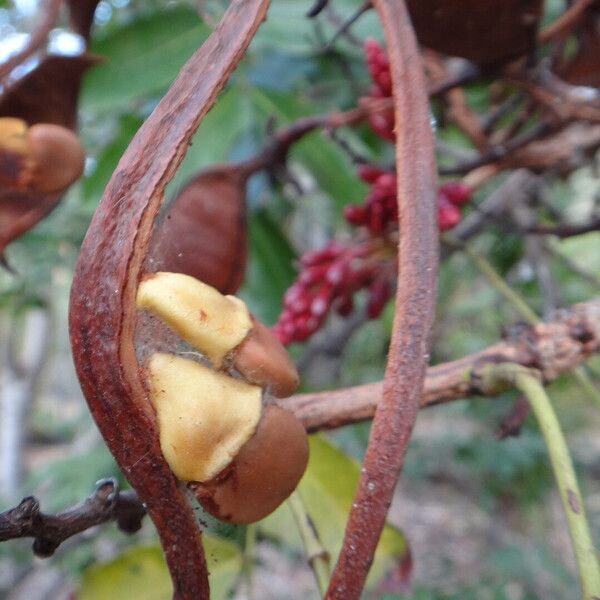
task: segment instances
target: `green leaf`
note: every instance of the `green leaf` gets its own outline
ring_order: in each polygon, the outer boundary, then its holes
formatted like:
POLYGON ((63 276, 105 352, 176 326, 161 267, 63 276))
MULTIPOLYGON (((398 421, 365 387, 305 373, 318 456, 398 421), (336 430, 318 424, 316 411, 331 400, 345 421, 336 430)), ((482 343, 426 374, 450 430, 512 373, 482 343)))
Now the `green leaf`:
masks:
POLYGON ((174 80, 183 64, 202 44, 210 32, 208 27, 200 21, 195 11, 181 7, 173 10, 159 12, 137 20, 94 41, 91 51, 107 58, 105 63, 93 69, 85 79, 82 97, 83 108, 108 111, 130 103, 136 99, 161 92, 174 80))
POLYGON ((293 251, 277 224, 265 209, 252 212, 249 219, 250 257, 246 281, 240 294, 257 317, 266 323, 271 324, 275 322, 281 310, 283 295, 294 279, 296 274, 293 264, 295 256, 293 251))
MULTIPOLYGON (((172 584, 162 552, 159 546, 136 547, 125 552, 109 563, 93 566, 84 573, 77 600, 102 600, 124 598, 131 600, 164 600, 172 596, 172 584)), ((220 600, 227 598, 237 579, 242 563, 242 556, 238 547, 233 543, 218 537, 206 534, 202 537, 210 575, 211 599, 220 600)))
POLYGON ((142 119, 136 116, 127 114, 120 118, 118 134, 103 150, 97 160, 96 168, 83 182, 83 189, 85 197, 97 201, 100 199, 107 184, 121 157, 139 128, 142 124, 142 119))
MULTIPOLYGON (((342 208, 349 203, 357 203, 362 201, 368 188, 356 175, 347 156, 336 144, 317 131, 306 136, 292 147, 291 156, 306 165, 317 181, 321 189, 331 197, 337 212, 341 214, 342 208)), ((262 113, 264 118, 275 116, 281 124, 315 113, 314 104, 291 93, 281 93, 253 88, 252 94, 257 110, 262 113)), ((357 148, 360 152, 367 152, 365 145, 357 148)), ((353 140, 358 144, 358 137, 353 140)))
POLYGON ((202 169, 217 162, 222 162, 228 159, 235 141, 241 135, 248 130, 252 121, 251 101, 246 94, 242 93, 237 89, 229 88, 219 96, 216 103, 201 124, 193 139, 182 164, 171 184, 177 186, 202 169))
MULTIPOLYGON (((322 543, 334 562, 340 551, 348 515, 356 490, 360 474, 360 465, 331 444, 324 435, 310 435, 310 456, 308 468, 298 488, 308 512, 314 523, 322 543)), ((407 542, 400 530, 393 526, 386 525, 381 538, 369 578, 369 584, 373 585, 387 572, 407 559, 409 550, 407 542)), ((292 513, 285 503, 274 513, 259 524, 260 531, 265 535, 278 540, 301 553, 302 547, 292 513)))

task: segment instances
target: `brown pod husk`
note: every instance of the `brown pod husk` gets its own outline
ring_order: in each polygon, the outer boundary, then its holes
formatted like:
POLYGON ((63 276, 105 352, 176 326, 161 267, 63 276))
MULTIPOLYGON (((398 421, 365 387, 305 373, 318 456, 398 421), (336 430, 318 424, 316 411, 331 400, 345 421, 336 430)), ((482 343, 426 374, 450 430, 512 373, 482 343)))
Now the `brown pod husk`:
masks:
MULTIPOLYGON (((87 54, 80 56, 49 56, 43 59, 36 68, 6 88, 0 96, 0 117, 11 117, 24 120, 29 126, 37 124, 53 124, 75 130, 77 121, 77 103, 82 76, 86 70, 98 62, 98 58, 87 54)), ((0 261, 6 266, 4 255, 5 248, 12 241, 33 227, 56 207, 60 201, 64 190, 58 191, 54 189, 49 191, 47 186, 42 186, 45 191, 37 190, 17 190, 5 185, 0 191, 0 261)))
POLYGON ((527 53, 534 48, 536 31, 542 14, 543 2, 539 0, 506 0, 499 2, 492 0, 465 0, 449 2, 445 0, 407 0, 407 4, 419 43, 441 53, 465 58, 483 66, 494 66, 527 53))
POLYGON ((275 510, 296 488, 306 468, 308 460, 308 442, 305 429, 293 414, 274 404, 263 407, 263 414, 254 435, 241 449, 230 465, 217 478, 204 483, 193 482, 188 484, 201 505, 211 514, 225 522, 239 524, 250 523, 263 519, 275 510))
POLYGON ((247 257, 246 210, 245 196, 248 172, 236 165, 221 165, 205 170, 188 182, 168 208, 154 232, 146 266, 149 271, 166 271, 190 275, 226 294, 235 293, 243 281, 247 257))
POLYGON ((37 123, 49 123, 61 125, 75 131, 77 124, 77 104, 82 77, 87 70, 100 62, 101 58, 88 54, 77 56, 48 56, 42 60, 36 68, 6 88, 0 97, 0 117, 10 116, 23 119, 30 125, 37 123))
POLYGON ((248 382, 263 387, 277 397, 282 398, 291 396, 296 390, 299 384, 299 374, 287 351, 271 331, 253 315, 251 315, 252 328, 243 341, 233 351, 231 359, 235 367, 244 377, 248 382))

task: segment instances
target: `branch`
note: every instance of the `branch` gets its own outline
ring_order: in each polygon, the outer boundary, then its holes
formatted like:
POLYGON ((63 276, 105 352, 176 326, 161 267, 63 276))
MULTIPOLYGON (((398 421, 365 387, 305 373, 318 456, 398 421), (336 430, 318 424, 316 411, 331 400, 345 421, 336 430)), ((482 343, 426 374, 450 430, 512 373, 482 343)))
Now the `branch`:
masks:
MULTIPOLYGON (((582 363, 592 355, 600 352, 600 297, 556 312, 555 320, 533 326, 519 326, 512 331, 507 339, 477 353, 449 362, 428 368, 419 405, 424 408, 473 396, 490 396, 489 392, 478 385, 477 375, 486 365, 502 362, 510 362, 540 370, 544 383, 549 383, 582 363)), ((296 395, 285 401, 285 406, 298 417, 309 431, 337 428, 341 426, 371 419, 382 397, 383 383, 378 382, 329 392, 296 395)))
POLYGON ((4 80, 11 73, 13 69, 24 61, 38 50, 46 43, 49 33, 57 21, 62 0, 47 0, 43 17, 38 26, 30 35, 24 47, 19 51, 8 58, 4 63, 0 64, 0 81, 4 80))
POLYGON ((538 43, 543 44, 552 40, 553 38, 567 34, 578 24, 585 14, 586 11, 593 5, 596 0, 576 0, 567 10, 538 34, 538 43))
POLYGON ((48 515, 41 512, 39 502, 34 496, 25 497, 18 506, 0 514, 0 542, 18 538, 33 537, 33 552, 39 557, 45 558, 51 556, 63 541, 96 525, 116 520, 119 529, 131 535, 140 529, 146 509, 134 491, 120 492, 116 480, 111 478, 99 482, 94 493, 81 503, 55 515, 48 515))
POLYGON ((600 218, 596 218, 587 223, 576 224, 544 225, 534 225, 527 227, 518 229, 518 233, 522 233, 536 235, 552 235, 563 239, 591 232, 600 230, 600 218))
POLYGON ((330 600, 356 600, 360 597, 385 521, 417 414, 429 348, 429 338, 435 309, 438 249, 436 174, 433 136, 429 120, 428 96, 417 43, 404 2, 396 0, 375 0, 375 4, 384 30, 391 67, 397 136, 396 159, 400 237, 396 309, 382 398, 376 412, 356 494, 350 513, 340 554, 333 573, 326 598, 330 600))

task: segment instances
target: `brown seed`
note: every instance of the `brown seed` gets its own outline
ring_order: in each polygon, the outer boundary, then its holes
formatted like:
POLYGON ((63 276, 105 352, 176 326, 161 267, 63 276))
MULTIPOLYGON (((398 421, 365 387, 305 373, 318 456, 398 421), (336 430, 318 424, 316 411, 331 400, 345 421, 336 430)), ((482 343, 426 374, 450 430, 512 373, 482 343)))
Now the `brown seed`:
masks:
POLYGON ((83 172, 85 157, 85 152, 77 136, 71 131, 58 125, 42 123, 31 126, 28 131, 27 135, 33 167, 33 171, 30 186, 35 191, 50 193, 64 190, 77 180, 83 172))
POLYGON ((264 518, 276 509, 294 490, 302 477, 308 461, 308 443, 305 429, 293 414, 275 405, 269 405, 263 408, 263 415, 255 434, 241 449, 229 467, 212 480, 204 483, 191 483, 187 486, 194 492, 200 504, 210 513, 222 521, 239 524, 254 522, 264 518))
POLYGON ((279 398, 284 398, 293 394, 299 385, 299 375, 296 367, 284 347, 268 328, 251 314, 253 327, 243 341, 233 350, 232 360, 234 365, 248 382, 265 388, 279 398))

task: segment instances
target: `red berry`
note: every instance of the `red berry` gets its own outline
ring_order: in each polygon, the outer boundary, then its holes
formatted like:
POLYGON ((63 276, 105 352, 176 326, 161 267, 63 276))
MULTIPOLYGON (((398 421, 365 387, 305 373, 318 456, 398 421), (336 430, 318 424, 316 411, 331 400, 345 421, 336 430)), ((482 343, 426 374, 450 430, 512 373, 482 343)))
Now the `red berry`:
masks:
POLYGON ((361 179, 367 183, 372 184, 376 182, 378 178, 386 172, 386 171, 378 167, 372 165, 366 164, 361 164, 356 167, 357 174, 361 179))
POLYGON ((364 206, 358 205, 349 205, 344 208, 344 216, 346 220, 350 223, 354 225, 364 225, 367 219, 367 214, 364 206))
POLYGON ((382 114, 371 114, 368 119, 369 124, 375 133, 380 136, 380 137, 389 141, 395 142, 396 138, 394 130, 395 125, 393 115, 389 116, 382 114))
POLYGON ((447 198, 452 203, 458 206, 464 205, 471 200, 472 192, 470 188, 460 182, 455 181, 451 181, 445 183, 439 187, 439 193, 447 198))
POLYGON ((392 289, 389 280, 386 278, 378 278, 369 286, 369 299, 367 305, 367 314, 370 319, 374 319, 379 317, 385 306, 392 294, 392 289))
POLYGON ((461 213, 458 207, 446 200, 445 196, 441 196, 438 205, 438 213, 439 227, 442 232, 453 228, 461 221, 461 213))

